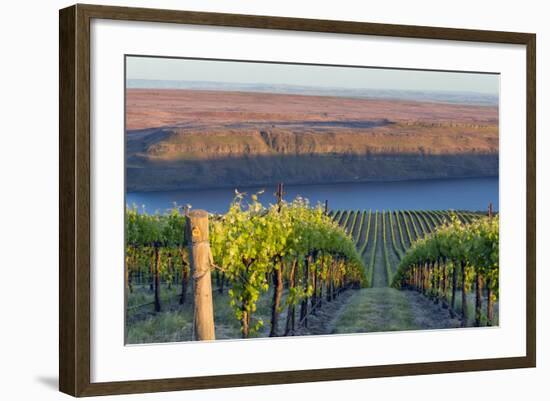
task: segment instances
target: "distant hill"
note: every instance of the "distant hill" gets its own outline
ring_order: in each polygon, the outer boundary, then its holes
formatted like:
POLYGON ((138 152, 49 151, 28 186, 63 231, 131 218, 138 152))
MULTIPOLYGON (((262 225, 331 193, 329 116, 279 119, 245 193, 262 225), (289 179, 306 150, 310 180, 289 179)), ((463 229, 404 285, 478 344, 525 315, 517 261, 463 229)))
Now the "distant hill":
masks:
POLYGON ((126 83, 128 89, 176 89, 237 92, 249 92, 302 95, 309 96, 333 96, 366 99, 387 99, 430 102, 478 105, 497 106, 499 99, 496 95, 464 91, 424 91, 402 90, 358 89, 331 87, 320 88, 316 87, 292 85, 276 85, 241 83, 235 83, 204 81, 151 80, 145 79, 128 79, 126 83))
POLYGON ((304 184, 488 176, 498 176, 498 108, 491 106, 381 99, 344 98, 336 96, 295 95, 277 93, 151 89, 127 89, 126 173, 127 190, 136 191, 269 185, 282 181, 288 184, 304 184))

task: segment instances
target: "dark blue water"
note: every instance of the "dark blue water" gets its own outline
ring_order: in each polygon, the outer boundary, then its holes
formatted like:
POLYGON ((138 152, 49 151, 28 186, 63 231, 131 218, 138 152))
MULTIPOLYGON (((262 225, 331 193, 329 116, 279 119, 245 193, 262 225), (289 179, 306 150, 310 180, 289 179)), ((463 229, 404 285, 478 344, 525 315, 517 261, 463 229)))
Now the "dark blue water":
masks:
MULTIPOLYGON (((480 211, 487 210, 488 204, 492 201, 494 210, 498 212, 499 202, 499 194, 498 177, 485 178, 451 179, 391 182, 285 186, 285 200, 291 200, 298 196, 306 197, 312 204, 323 203, 328 200, 330 209, 383 209, 387 210, 406 209, 430 209, 435 210, 450 209, 480 211)), ((162 212, 176 205, 183 206, 190 204, 195 209, 204 209, 216 213, 224 213, 236 194, 232 188, 187 191, 145 192, 126 193, 126 201, 128 205, 145 206, 145 210, 150 213, 157 211, 162 212)), ((240 192, 244 192, 250 195, 265 190, 259 197, 263 204, 275 203, 275 187, 238 188, 240 192)))

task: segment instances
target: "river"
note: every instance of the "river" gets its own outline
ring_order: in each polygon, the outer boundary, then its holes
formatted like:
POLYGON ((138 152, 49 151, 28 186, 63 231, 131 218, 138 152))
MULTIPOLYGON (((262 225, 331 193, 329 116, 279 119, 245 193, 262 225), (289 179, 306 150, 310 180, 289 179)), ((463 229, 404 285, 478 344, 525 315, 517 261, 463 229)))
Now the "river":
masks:
MULTIPOLYGON (((399 209, 418 210, 424 209, 435 210, 444 210, 449 209, 478 211, 487 210, 488 204, 492 202, 494 211, 498 211, 499 199, 499 184, 498 177, 481 178, 444 179, 409 181, 356 183, 285 186, 285 200, 291 200, 298 196, 306 198, 313 204, 328 201, 330 209, 364 209, 395 210, 399 209)), ((235 190, 230 188, 218 189, 192 190, 153 192, 130 192, 126 194, 126 205, 145 206, 145 210, 150 213, 157 211, 163 212, 176 204, 182 206, 189 204, 195 209, 205 209, 214 213, 224 213, 235 195, 235 190)), ((271 187, 257 187, 239 188, 239 191, 250 195, 265 190, 259 197, 263 204, 275 203, 275 185, 271 187)))

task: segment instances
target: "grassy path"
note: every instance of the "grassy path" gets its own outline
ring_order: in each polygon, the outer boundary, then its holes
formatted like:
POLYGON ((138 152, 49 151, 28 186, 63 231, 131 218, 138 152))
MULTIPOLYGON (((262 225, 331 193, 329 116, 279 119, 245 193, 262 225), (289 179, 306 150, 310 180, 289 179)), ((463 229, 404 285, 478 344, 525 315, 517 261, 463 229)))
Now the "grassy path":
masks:
POLYGON ((297 335, 306 335, 361 333, 412 330, 439 329, 460 327, 460 321, 456 319, 451 319, 448 310, 443 309, 415 291, 401 291, 386 287, 346 291, 336 300, 327 305, 315 316, 310 316, 308 327, 299 329, 297 335))
POLYGON ((414 291, 401 291, 391 288, 372 288, 355 291, 348 301, 346 307, 338 314, 328 326, 333 328, 332 333, 356 333, 429 329, 436 329, 460 327, 460 321, 456 319, 451 319, 448 311, 414 291))

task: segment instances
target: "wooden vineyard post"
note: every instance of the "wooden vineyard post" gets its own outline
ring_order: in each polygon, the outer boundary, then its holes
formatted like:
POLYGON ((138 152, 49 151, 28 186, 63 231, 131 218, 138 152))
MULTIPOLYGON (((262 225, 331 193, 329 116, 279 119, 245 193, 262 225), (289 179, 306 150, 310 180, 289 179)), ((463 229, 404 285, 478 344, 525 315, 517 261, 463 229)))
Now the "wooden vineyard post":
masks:
MULTIPOLYGON (((286 336, 294 332, 295 328, 295 307, 294 303, 289 303, 287 311, 287 315, 285 331, 284 335, 286 336)), ((292 264, 289 274, 288 282, 288 286, 289 290, 295 289, 295 278, 297 263, 296 259, 292 264)))
POLYGON ((428 296, 429 295, 430 287, 430 265, 428 262, 424 262, 423 264, 424 268, 424 295, 428 296))
MULTIPOLYGON (((493 294, 492 289, 490 284, 490 280, 488 277, 487 280, 486 284, 487 290, 487 326, 492 326, 493 322, 493 298, 492 300, 493 294)), ((491 203, 489 203, 488 216, 491 220, 493 217, 493 206, 492 201, 491 203)))
POLYGON ((492 297, 493 292, 492 291, 490 279, 487 279, 486 288, 487 286, 487 326, 492 326, 493 322, 493 302, 492 297))
POLYGON ((439 282, 439 273, 436 266, 436 262, 432 260, 431 264, 432 274, 432 293, 435 305, 439 303, 439 287, 440 289, 439 282))
POLYGON ((462 261, 461 264, 461 282, 462 286, 461 286, 462 318, 462 326, 465 327, 468 325, 468 316, 467 297, 467 293, 466 288, 467 290, 466 279, 466 263, 462 261))
POLYGON ((185 259, 185 254, 183 249, 180 249, 180 256, 182 264, 181 281, 181 291, 180 302, 179 300, 180 305, 184 305, 186 301, 188 281, 189 281, 189 268, 188 264, 185 259))
MULTIPOLYGON (((304 293, 308 293, 307 292, 309 286, 310 276, 310 271, 311 255, 308 255, 304 261, 303 274, 303 287, 304 293)), ((306 328, 308 327, 308 318, 307 320, 308 312, 308 306, 309 298, 306 294, 301 303, 300 314, 300 323, 304 322, 303 323, 306 328)))
POLYGON ((447 261, 445 257, 442 262, 442 275, 443 273, 442 282, 442 300, 443 308, 446 309, 448 308, 448 300, 447 293, 448 287, 447 266, 447 261))
POLYGON ((481 326, 482 312, 482 296, 483 280, 482 275, 478 272, 476 272, 475 281, 476 286, 475 287, 475 326, 481 326))
POLYGON ((125 261, 125 288, 127 293, 130 289, 130 282, 129 278, 130 274, 129 273, 129 258, 130 257, 126 256, 125 261))
POLYGON ((277 199, 277 207, 279 213, 281 210, 284 194, 284 185, 283 183, 279 183, 277 187, 277 191, 276 191, 275 195, 277 199))
POLYGON ((441 266, 438 260, 432 263, 434 263, 435 283, 434 287, 435 297, 435 303, 438 304, 441 300, 441 285, 442 281, 441 266))
POLYGON ((161 256, 159 246, 159 244, 155 243, 154 248, 155 261, 154 268, 154 298, 155 312, 161 312, 160 293, 160 266, 161 256))
POLYGON ((186 226, 187 235, 190 240, 190 260, 194 289, 194 326, 193 335, 195 340, 215 340, 215 330, 213 312, 213 306, 211 276, 210 268, 213 262, 208 237, 208 213, 203 210, 195 210, 187 213, 186 226))
POLYGON ((421 274, 421 294, 425 295, 427 290, 426 289, 426 281, 427 283, 426 277, 426 273, 425 262, 421 262, 420 264, 421 274))
POLYGON ((278 332, 277 328, 279 315, 279 306, 281 301, 283 290, 283 271, 284 265, 282 257, 279 257, 278 262, 278 268, 275 269, 273 273, 273 285, 274 289, 271 309, 272 307, 271 327, 269 335, 270 337, 274 337, 278 336, 278 332))
MULTIPOLYGON (((320 276, 318 280, 319 282, 318 284, 319 288, 319 292, 318 297, 319 307, 321 307, 323 303, 323 280, 321 276, 320 276)), ((322 272, 324 268, 324 261, 323 254, 321 254, 320 261, 320 271, 322 272)))
POLYGON ((452 286, 451 301, 450 312, 451 318, 455 318, 455 313, 456 295, 457 285, 458 265, 456 260, 453 260, 452 281, 452 286))
POLYGON ((155 273, 154 275, 155 265, 155 254, 154 249, 153 252, 151 254, 151 261, 149 271, 150 275, 149 282, 150 291, 153 292, 154 290, 154 279, 155 273))

